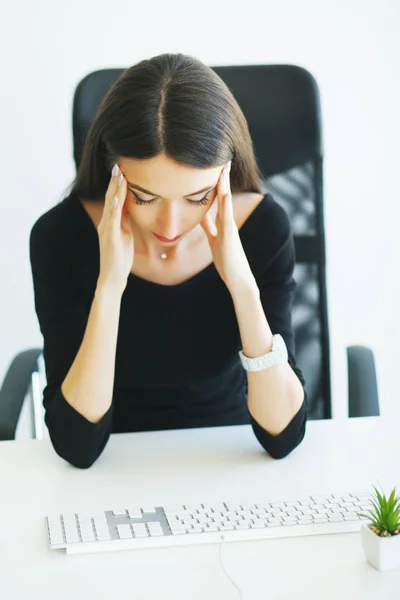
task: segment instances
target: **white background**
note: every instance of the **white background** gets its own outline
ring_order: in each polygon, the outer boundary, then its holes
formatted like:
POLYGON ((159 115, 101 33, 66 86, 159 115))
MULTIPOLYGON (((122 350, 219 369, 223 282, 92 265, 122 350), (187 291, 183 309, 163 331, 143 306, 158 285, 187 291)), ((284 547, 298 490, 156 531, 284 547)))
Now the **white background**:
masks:
POLYGON ((397 260, 400 251, 398 178, 400 159, 400 81, 400 3, 396 0, 338 0, 334 2, 283 0, 277 2, 249 0, 242 4, 204 0, 196 3, 170 1, 166 3, 102 2, 70 0, 66 2, 3 0, 0 11, 1 32, 0 151, 1 192, 0 209, 0 383, 13 356, 22 349, 43 345, 34 306, 28 247, 29 233, 35 219, 62 199, 62 192, 75 176, 72 149, 72 99, 77 84, 89 72, 106 67, 129 67, 140 60, 166 52, 181 52, 194 55, 208 65, 283 63, 297 64, 309 70, 317 80, 321 95, 325 157, 324 180, 327 257, 334 418, 346 416, 347 398, 346 345, 368 344, 375 353, 381 400, 381 415, 400 415, 399 371, 399 272, 397 260))

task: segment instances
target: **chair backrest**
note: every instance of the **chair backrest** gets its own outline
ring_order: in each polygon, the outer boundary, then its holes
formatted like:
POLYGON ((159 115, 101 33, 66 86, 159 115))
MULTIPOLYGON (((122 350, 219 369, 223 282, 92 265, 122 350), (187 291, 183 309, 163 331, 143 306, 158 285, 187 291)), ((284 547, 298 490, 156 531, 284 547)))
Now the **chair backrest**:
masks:
MULTIPOLYGON (((293 309, 293 325, 295 332, 297 359, 305 378, 309 402, 309 419, 331 418, 331 396, 329 342, 326 289, 324 221, 323 216, 323 171, 322 130, 319 92, 315 79, 306 69, 292 65, 244 65, 211 67, 231 89, 247 120, 258 163, 264 176, 264 192, 269 190, 277 201, 287 210, 294 232, 296 252, 296 263, 294 277, 297 283, 293 309)), ((91 123, 103 97, 126 69, 105 69, 91 73, 81 80, 76 89, 73 104, 73 131, 74 159, 77 168, 81 159, 84 142, 91 123)))

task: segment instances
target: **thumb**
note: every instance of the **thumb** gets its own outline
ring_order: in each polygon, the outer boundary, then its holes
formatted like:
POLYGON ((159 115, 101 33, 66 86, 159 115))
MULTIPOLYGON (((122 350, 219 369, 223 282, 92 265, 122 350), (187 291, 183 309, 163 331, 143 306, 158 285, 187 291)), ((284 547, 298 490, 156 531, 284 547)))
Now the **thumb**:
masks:
POLYGON ((205 232, 210 243, 211 242, 212 242, 215 238, 217 234, 217 230, 216 226, 213 222, 211 217, 209 213, 207 213, 204 218, 200 221, 200 224, 205 232))
POLYGON ((121 229, 122 229, 124 233, 132 235, 132 230, 130 222, 130 216, 128 212, 125 207, 123 207, 121 213, 121 229))

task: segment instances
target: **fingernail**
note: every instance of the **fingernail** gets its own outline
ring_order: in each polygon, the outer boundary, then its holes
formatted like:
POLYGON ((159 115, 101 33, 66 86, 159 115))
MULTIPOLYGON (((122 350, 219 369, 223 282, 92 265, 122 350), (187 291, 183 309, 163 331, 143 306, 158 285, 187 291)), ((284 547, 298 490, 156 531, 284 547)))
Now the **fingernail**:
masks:
POLYGON ((118 175, 119 169, 117 164, 115 164, 112 170, 112 176, 115 177, 118 175))
POLYGON ((120 188, 122 184, 123 180, 123 175, 121 172, 118 182, 118 187, 120 188))

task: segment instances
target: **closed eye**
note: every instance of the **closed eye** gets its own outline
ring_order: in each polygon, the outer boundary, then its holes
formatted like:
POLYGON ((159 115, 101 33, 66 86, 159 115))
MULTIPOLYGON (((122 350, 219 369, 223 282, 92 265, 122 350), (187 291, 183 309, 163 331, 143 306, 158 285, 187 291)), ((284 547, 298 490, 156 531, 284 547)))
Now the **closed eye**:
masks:
MULTIPOLYGON (((157 199, 158 198, 154 198, 149 200, 145 200, 141 198, 132 190, 130 190, 135 199, 136 204, 143 205, 148 205, 154 203, 157 199)), ((210 201, 210 197, 209 196, 210 192, 209 191, 204 197, 199 200, 195 200, 197 201, 187 199, 187 201, 193 205, 205 205, 210 201)))

